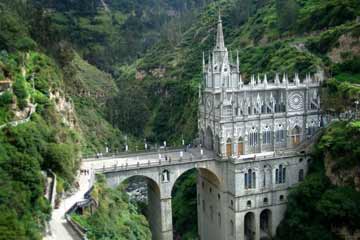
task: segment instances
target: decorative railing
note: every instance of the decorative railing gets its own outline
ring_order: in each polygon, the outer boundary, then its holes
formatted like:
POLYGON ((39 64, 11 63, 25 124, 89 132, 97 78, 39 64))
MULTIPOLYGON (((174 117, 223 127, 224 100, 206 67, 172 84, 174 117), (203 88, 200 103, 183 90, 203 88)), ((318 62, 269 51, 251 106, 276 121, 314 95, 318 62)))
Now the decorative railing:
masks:
POLYGON ((157 154, 159 153, 164 154, 174 152, 178 152, 185 149, 184 147, 168 147, 163 149, 159 148, 155 150, 148 150, 129 152, 111 153, 107 153, 96 156, 92 155, 83 156, 83 161, 88 162, 102 160, 106 160, 118 158, 132 157, 148 155, 157 154))
POLYGON ((201 162, 216 160, 220 160, 215 157, 211 157, 201 156, 200 157, 180 158, 181 159, 171 160, 167 160, 149 161, 144 163, 139 161, 134 164, 125 163, 120 165, 114 164, 111 166, 105 166, 95 169, 95 173, 117 172, 122 171, 126 171, 138 169, 142 169, 155 167, 162 166, 168 166, 182 164, 184 163, 201 162))

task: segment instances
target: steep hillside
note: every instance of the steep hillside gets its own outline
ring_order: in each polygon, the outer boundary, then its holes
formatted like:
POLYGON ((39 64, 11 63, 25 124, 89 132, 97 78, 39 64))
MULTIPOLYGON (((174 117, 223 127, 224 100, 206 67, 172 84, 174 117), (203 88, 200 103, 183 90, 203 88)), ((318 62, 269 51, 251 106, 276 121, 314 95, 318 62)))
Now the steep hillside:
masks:
POLYGON ((115 94, 117 89, 111 76, 102 72, 84 61, 70 48, 62 47, 62 42, 54 42, 51 48, 43 44, 44 42, 39 38, 42 27, 42 16, 31 2, 17 1, 1 1, 0 6, 0 116, 0 208, 2 213, 0 217, 0 239, 14 240, 29 239, 42 239, 45 223, 50 218, 51 212, 50 206, 44 195, 46 171, 50 169, 57 174, 58 185, 57 189, 59 193, 70 188, 74 180, 81 156, 85 149, 92 152, 103 150, 107 142, 120 145, 121 136, 118 130, 113 129, 104 117, 105 94, 115 94), (89 137, 93 133, 93 138, 89 137))
POLYGON ((81 55, 91 63, 106 71, 117 74, 117 67, 124 62, 130 62, 142 55, 146 50, 152 46, 162 37, 169 37, 176 41, 176 36, 186 24, 192 20, 191 16, 187 14, 189 10, 203 6, 207 1, 201 0, 192 1, 174 0, 159 0, 145 1, 137 0, 133 1, 125 0, 101 0, 83 1, 57 0, 55 1, 44 1, 43 8, 55 10, 49 14, 52 24, 52 32, 73 43, 81 55), (182 20, 176 22, 173 19, 182 20), (181 17, 186 14, 186 18, 181 17))
POLYGON ((120 88, 119 96, 109 104, 117 107, 112 109, 111 116, 119 123, 118 127, 132 126, 125 130, 136 135, 140 135, 155 141, 167 140, 171 142, 180 142, 182 135, 188 140, 193 139, 196 134, 197 91, 201 78, 201 60, 203 50, 206 54, 213 49, 217 17, 220 8, 223 19, 226 43, 234 56, 236 49, 240 52, 240 69, 246 79, 253 73, 267 73, 271 76, 276 72, 287 72, 290 76, 296 72, 303 76, 307 73, 314 73, 322 69, 329 75, 333 75, 340 80, 352 75, 352 82, 358 82, 359 44, 359 34, 360 24, 355 20, 359 12, 359 4, 355 0, 340 1, 310 0, 294 1, 269 0, 257 1, 224 0, 211 3, 198 14, 193 24, 182 35, 177 45, 164 38, 143 56, 132 64, 120 67, 120 75, 117 81, 120 88), (137 112, 133 109, 128 109, 124 103, 132 99, 137 99, 136 109, 143 113, 142 121, 136 122, 126 116, 137 112), (124 93, 131 91, 131 95, 124 93), (122 112, 117 114, 113 111, 122 112))

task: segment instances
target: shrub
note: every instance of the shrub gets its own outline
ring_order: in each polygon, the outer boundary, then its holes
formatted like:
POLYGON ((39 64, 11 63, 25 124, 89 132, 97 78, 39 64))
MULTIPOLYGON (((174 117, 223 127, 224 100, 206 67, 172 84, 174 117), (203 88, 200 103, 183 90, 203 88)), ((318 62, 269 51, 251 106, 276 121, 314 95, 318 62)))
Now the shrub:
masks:
POLYGON ((25 85, 25 81, 21 78, 18 78, 15 82, 13 86, 13 90, 16 96, 20 99, 26 99, 28 97, 28 93, 25 85))
POLYGON ((18 106, 21 110, 25 109, 28 105, 28 101, 25 99, 18 99, 18 106))
POLYGON ((13 103, 13 97, 14 97, 12 93, 8 91, 4 92, 0 97, 0 107, 6 106, 13 103))

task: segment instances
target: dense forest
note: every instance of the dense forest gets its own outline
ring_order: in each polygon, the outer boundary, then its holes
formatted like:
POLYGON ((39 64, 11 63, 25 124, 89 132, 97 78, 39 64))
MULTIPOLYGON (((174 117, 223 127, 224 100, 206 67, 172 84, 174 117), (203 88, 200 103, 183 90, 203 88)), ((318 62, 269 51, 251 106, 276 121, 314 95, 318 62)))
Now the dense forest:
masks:
MULTIPOLYGON (((103 151, 107 145, 112 151, 123 151, 126 134, 131 149, 141 146, 144 138, 153 143, 165 141, 172 145, 180 144, 182 137, 189 143, 197 136, 197 87, 201 79, 201 53, 210 51, 214 44, 217 16, 220 11, 223 18, 226 45, 234 52, 239 49, 240 69, 246 79, 253 73, 267 73, 271 76, 277 72, 300 73, 301 76, 323 70, 329 79, 324 85, 322 99, 324 112, 335 114, 356 109, 354 102, 360 98, 360 5, 358 0, 185 0, 77 0, 1 0, 0 8, 0 82, 11 81, 11 86, 0 93, 0 239, 40 239, 46 222, 51 216, 50 205, 44 197, 44 172, 51 168, 58 176, 58 193, 71 188, 81 156, 103 151), (15 127, 10 124, 28 117, 29 121, 15 127)), ((360 228, 358 181, 354 181, 359 170, 359 122, 344 121, 329 127, 315 148, 311 173, 290 195, 286 218, 278 228, 278 239, 337 239, 337 234, 356 231, 360 228)), ((105 239, 109 236, 144 239, 149 237, 148 225, 135 205, 128 205, 126 195, 108 190, 99 182, 98 196, 104 204, 94 216, 78 220, 92 226, 95 239, 105 239), (123 218, 110 214, 108 204, 124 207, 123 218), (114 221, 119 231, 106 229, 103 225, 114 221)), ((193 172, 179 181, 174 194, 174 229, 191 239, 196 235, 196 223, 184 220, 190 212, 196 212, 195 176, 193 172)))

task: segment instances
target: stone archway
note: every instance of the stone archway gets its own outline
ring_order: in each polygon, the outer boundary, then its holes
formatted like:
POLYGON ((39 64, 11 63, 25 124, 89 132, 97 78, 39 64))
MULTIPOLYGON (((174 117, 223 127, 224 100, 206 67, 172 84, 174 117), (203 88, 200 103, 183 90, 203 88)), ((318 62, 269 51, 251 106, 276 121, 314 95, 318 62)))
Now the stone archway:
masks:
POLYGON ((206 168, 195 168, 188 169, 180 173, 175 180, 171 190, 173 223, 173 234, 175 239, 183 236, 183 232, 179 232, 179 227, 183 227, 188 230, 196 225, 195 230, 197 227, 197 236, 201 236, 201 239, 214 240, 222 239, 219 223, 221 226, 222 216, 222 207, 221 200, 223 196, 222 191, 222 186, 221 181, 215 172, 206 168), (187 201, 183 201, 179 200, 179 194, 175 191, 181 191, 181 196, 186 196, 187 201), (177 210, 179 202, 183 203, 181 212, 177 210), (181 215, 182 219, 179 219, 179 214, 181 215), (190 181, 194 181, 191 185, 190 181))
MULTIPOLYGON (((147 206, 146 212, 146 216, 149 222, 150 227, 152 234, 152 239, 155 240, 162 239, 163 233, 162 224, 163 226, 161 215, 162 217, 161 208, 161 197, 160 188, 158 184, 155 180, 150 177, 141 175, 134 175, 123 179, 119 184, 127 184, 126 191, 131 193, 129 195, 134 195, 139 194, 147 196, 141 196, 145 199, 144 202, 147 206)), ((131 196, 136 197, 137 196, 131 196)))
POLYGON ((270 210, 268 209, 264 209, 260 214, 260 240, 270 240, 272 237, 272 230, 271 232, 272 226, 272 214, 270 210))
POLYGON ((254 240, 255 238, 256 231, 255 224, 255 214, 252 212, 247 212, 244 218, 244 232, 245 240, 254 240))

